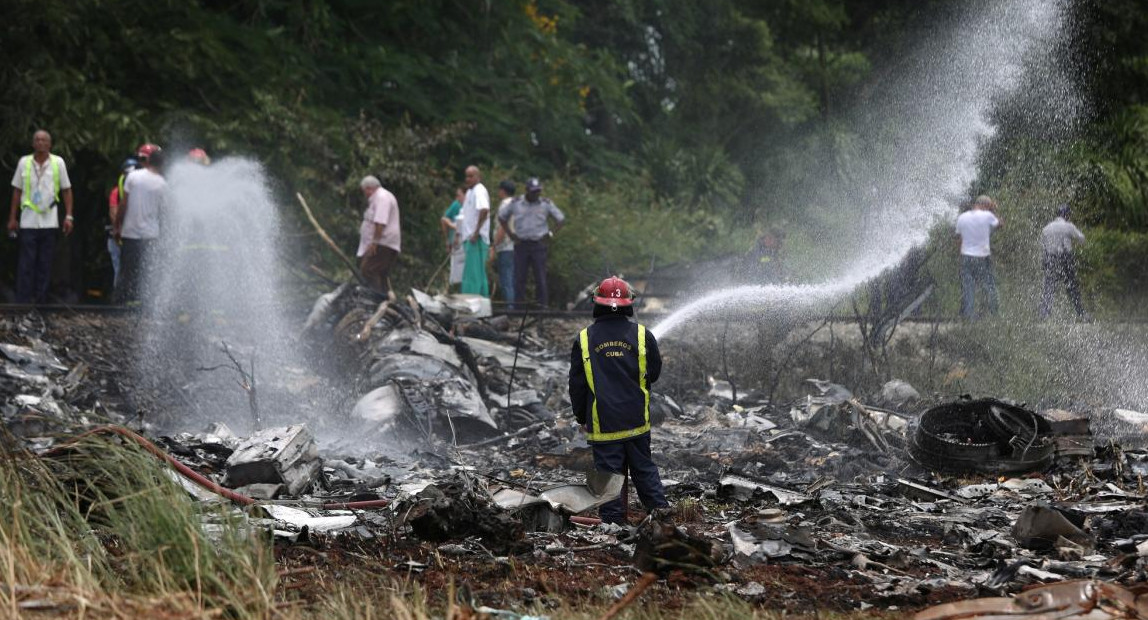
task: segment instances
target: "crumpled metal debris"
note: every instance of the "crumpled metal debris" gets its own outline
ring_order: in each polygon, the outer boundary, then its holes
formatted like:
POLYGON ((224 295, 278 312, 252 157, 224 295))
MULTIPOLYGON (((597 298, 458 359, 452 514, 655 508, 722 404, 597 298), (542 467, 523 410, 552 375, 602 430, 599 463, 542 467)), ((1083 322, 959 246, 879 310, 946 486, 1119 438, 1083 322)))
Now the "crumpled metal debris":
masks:
POLYGON ((812 555, 816 550, 816 543, 809 531, 802 528, 759 521, 733 522, 727 526, 736 554, 751 561, 762 562, 769 559, 789 556, 796 551, 812 555))
POLYGON ((1016 617, 1023 617, 1035 620, 1053 620, 1068 618, 1095 620, 1148 618, 1148 588, 1141 586, 1134 588, 1125 588, 1118 585, 1094 580, 1077 580, 1031 588, 1012 597, 987 598, 943 604, 921 611, 914 616, 914 620, 955 620, 967 618, 998 619, 1016 617))
POLYGON ((493 500, 501 509, 514 510, 530 506, 545 505, 560 513, 581 514, 598 507, 618 497, 626 480, 625 476, 606 472, 589 472, 586 484, 568 484, 553 486, 538 493, 532 493, 509 487, 501 489, 493 494, 493 500))
POLYGON ((53 355, 45 351, 7 343, 0 343, 0 354, 29 374, 45 374, 51 372, 67 372, 68 367, 62 363, 53 355))
POLYGON ((412 289, 412 294, 418 303, 426 312, 440 316, 448 321, 463 316, 473 318, 480 318, 492 316, 491 298, 473 294, 429 295, 416 289, 412 289))
POLYGON ((719 481, 718 496, 745 501, 749 500, 756 496, 771 497, 779 504, 783 506, 797 505, 812 501, 811 496, 754 480, 743 476, 729 474, 722 477, 719 481))
POLYGON ((480 481, 462 472, 458 472, 451 480, 429 484, 416 494, 399 502, 396 511, 401 517, 401 523, 409 525, 414 534, 421 539, 436 542, 473 536, 479 536, 487 547, 503 552, 521 545, 525 535, 525 529, 521 521, 496 505, 480 481))
POLYGON ((887 453, 891 448, 891 442, 900 443, 902 436, 908 425, 903 418, 890 412, 865 406, 843 386, 815 379, 806 380, 815 385, 822 392, 821 396, 808 395, 804 408, 795 407, 790 410, 790 419, 800 427, 812 430, 836 440, 864 441, 880 452, 887 453))
POLYGON ((407 377, 394 379, 364 395, 355 405, 351 413, 352 419, 370 423, 370 434, 381 436, 394 436, 399 432, 428 439, 443 437, 454 442, 464 442, 491 436, 497 427, 489 412, 470 384, 455 377, 433 381, 407 377))
POLYGON ((315 301, 302 329, 303 334, 308 332, 327 321, 337 310, 339 303, 354 288, 349 281, 342 284, 333 291, 319 296, 315 301))
POLYGON ((273 519, 289 526, 292 531, 299 531, 305 528, 312 532, 330 532, 354 526, 358 519, 351 511, 321 511, 307 510, 284 505, 268 504, 258 505, 258 511, 266 514, 268 518, 273 519))
POLYGON ((1049 549, 1060 546, 1059 542, 1063 539, 1090 550, 1095 544, 1095 539, 1089 534, 1081 529, 1084 525, 1084 515, 1074 515, 1069 511, 1058 510, 1044 503, 1036 503, 1026 507, 1012 527, 1012 535, 1022 547, 1033 549, 1049 549))
POLYGON ((920 393, 909 383, 898 379, 894 379, 885 383, 882 387, 880 393, 881 402, 893 406, 902 406, 910 402, 919 400, 921 397, 920 393))
POLYGON ((227 484, 236 487, 258 483, 281 484, 288 495, 299 495, 311 486, 318 475, 322 465, 315 442, 310 433, 301 424, 263 430, 242 441, 227 460, 227 484))

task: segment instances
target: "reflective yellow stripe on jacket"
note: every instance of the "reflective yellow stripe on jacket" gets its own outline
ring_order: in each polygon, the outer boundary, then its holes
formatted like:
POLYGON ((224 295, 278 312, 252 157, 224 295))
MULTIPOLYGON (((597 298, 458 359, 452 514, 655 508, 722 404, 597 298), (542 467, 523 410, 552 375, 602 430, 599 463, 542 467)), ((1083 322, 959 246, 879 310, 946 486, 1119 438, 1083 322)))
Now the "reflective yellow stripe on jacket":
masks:
MULTIPOLYGON (((647 355, 645 337, 645 325, 638 324, 638 343, 639 385, 644 397, 644 424, 636 428, 612 432, 601 432, 596 395, 593 400, 590 431, 587 435, 587 441, 613 441, 626 439, 644 434, 650 431, 649 401, 650 397, 647 381, 647 355)), ((585 376, 592 395, 595 391, 593 373, 590 358, 590 350, 588 336, 588 327, 580 332, 579 339, 585 376)))
MULTIPOLYGON (((35 162, 33 155, 29 155, 27 163, 24 172, 24 184, 20 208, 23 209, 30 209, 39 214, 43 214, 46 212, 40 209, 38 205, 32 201, 31 176, 31 170, 35 162)), ((60 184, 59 163, 57 156, 49 154, 49 160, 52 170, 54 182, 54 198, 53 205, 59 201, 60 184)))

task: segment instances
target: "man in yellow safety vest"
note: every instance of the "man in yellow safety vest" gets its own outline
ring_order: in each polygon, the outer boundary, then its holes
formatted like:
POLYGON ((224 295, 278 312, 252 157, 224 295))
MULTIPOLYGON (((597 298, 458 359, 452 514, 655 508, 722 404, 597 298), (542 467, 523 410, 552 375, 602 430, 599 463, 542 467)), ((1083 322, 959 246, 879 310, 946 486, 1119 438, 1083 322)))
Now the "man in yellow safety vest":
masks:
POLYGON ((65 210, 62 226, 64 235, 70 235, 73 228, 73 194, 65 163, 61 157, 51 154, 52 139, 48 131, 38 130, 33 134, 33 153, 19 159, 12 181, 13 190, 8 225, 9 236, 19 236, 19 253, 16 301, 20 303, 46 303, 56 243, 61 224, 58 206, 62 197, 65 210))

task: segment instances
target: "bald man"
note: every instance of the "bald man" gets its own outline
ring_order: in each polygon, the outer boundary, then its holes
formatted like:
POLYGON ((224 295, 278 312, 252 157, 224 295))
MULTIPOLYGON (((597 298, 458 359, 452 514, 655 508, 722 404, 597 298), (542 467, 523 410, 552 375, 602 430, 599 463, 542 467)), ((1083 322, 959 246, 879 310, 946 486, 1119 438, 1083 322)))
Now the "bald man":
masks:
POLYGON ((62 226, 64 235, 70 235, 73 228, 73 194, 65 163, 61 157, 51 154, 52 138, 47 131, 37 130, 32 137, 33 154, 20 158, 11 183, 13 188, 8 225, 9 234, 19 234, 19 248, 16 303, 46 303, 55 248, 61 225, 59 209, 62 197, 65 213, 62 226))
POLYGON ((485 263, 490 242, 490 223, 489 219, 490 205, 489 193, 483 184, 480 168, 472 165, 465 169, 465 184, 468 189, 461 213, 461 221, 459 233, 462 239, 465 253, 465 263, 461 288, 463 294, 475 294, 489 297, 490 293, 485 263))

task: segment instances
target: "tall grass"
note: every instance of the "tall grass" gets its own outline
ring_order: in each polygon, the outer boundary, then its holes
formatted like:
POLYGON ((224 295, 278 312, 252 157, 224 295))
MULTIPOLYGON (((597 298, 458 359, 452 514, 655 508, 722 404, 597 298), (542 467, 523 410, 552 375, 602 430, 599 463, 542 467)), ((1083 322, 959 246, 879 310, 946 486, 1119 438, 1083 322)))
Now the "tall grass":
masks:
POLYGON ((22 610, 33 607, 120 617, 139 617, 144 610, 164 609, 164 617, 207 617, 222 613, 235 618, 261 618, 270 614, 276 577, 273 559, 266 544, 241 525, 241 517, 224 506, 205 510, 165 474, 163 464, 134 445, 122 445, 117 440, 91 436, 45 458, 22 451, 7 452, 0 461, 0 567, 6 587, 0 589, 0 608, 7 617, 19 617, 22 610), (211 537, 205 532, 205 520, 216 522, 211 537))

